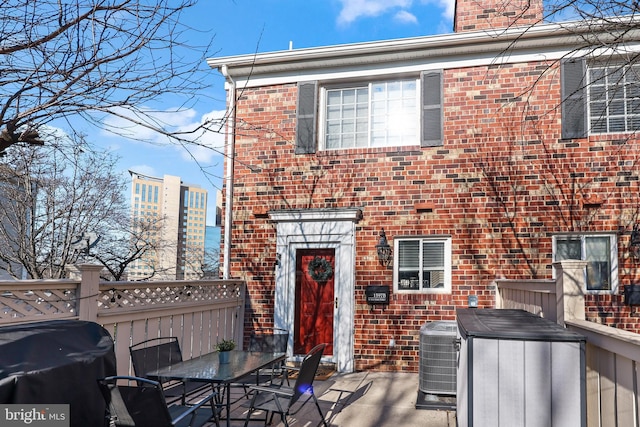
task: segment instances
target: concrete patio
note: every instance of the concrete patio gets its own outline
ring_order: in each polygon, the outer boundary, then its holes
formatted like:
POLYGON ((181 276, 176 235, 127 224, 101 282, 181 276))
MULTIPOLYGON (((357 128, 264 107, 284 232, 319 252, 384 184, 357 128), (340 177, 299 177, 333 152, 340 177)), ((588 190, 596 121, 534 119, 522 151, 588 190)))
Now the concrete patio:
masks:
MULTIPOLYGON (((456 427, 455 410, 416 409, 416 402, 418 395, 418 373, 361 372, 349 374, 334 375, 323 381, 315 381, 314 386, 327 421, 331 427, 401 427, 456 427)), ((317 426, 321 420, 313 403, 309 401, 301 411, 289 420, 290 426, 317 426)), ((246 409, 239 404, 234 407, 232 414, 234 418, 243 418, 246 414, 246 409)), ((276 414, 272 425, 278 427, 285 426, 276 414)), ((252 427, 263 425, 263 421, 256 420, 249 423, 252 427)), ((243 421, 236 420, 231 423, 233 427, 245 425, 243 421)))

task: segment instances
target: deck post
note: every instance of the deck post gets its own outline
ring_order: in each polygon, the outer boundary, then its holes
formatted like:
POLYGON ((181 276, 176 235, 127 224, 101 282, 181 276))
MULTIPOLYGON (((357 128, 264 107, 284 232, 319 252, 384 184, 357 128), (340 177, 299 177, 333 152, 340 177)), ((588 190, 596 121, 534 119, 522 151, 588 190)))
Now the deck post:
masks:
POLYGON ((555 270, 556 284, 557 322, 561 326, 565 327, 565 320, 585 320, 585 307, 584 294, 586 287, 584 270, 587 264, 587 261, 575 260, 562 260, 564 261, 554 262, 553 266, 555 270))
POLYGON ((79 264, 75 266, 81 273, 81 280, 78 298, 78 316, 79 320, 83 320, 96 322, 98 309, 97 299, 99 295, 99 289, 100 273, 104 267, 102 265, 92 264, 79 264))

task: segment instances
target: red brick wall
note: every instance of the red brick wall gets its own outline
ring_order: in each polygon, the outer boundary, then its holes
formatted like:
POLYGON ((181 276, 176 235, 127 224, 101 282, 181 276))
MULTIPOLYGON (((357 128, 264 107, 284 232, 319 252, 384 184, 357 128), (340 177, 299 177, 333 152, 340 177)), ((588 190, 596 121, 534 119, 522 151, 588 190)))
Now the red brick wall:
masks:
POLYGON ((505 0, 501 2, 497 2, 494 0, 457 0, 454 20, 454 32, 464 32, 482 30, 503 29, 515 26, 527 26, 541 23, 543 19, 543 7, 542 0, 505 0))
MULTIPOLYGON (((597 231, 619 233, 620 285, 637 280, 636 263, 627 256, 628 233, 637 216, 639 187, 635 144, 621 139, 560 140, 560 97, 559 70, 554 64, 534 63, 530 64, 445 70, 444 76, 445 98, 445 145, 431 148, 407 147, 330 151, 309 155, 294 155, 296 95, 296 84, 243 90, 237 105, 237 132, 231 267, 232 276, 248 280, 249 296, 245 329, 273 322, 275 243, 275 227, 264 214, 268 210, 288 209, 362 207, 364 217, 356 226, 355 319, 355 369, 418 370, 419 331, 424 322, 455 318, 455 308, 467 306, 468 294, 478 295, 480 308, 494 306, 494 278, 551 278, 552 233, 597 231), (452 235, 452 294, 443 295, 411 295, 392 293, 389 307, 372 309, 365 302, 364 290, 367 285, 392 285, 392 269, 379 266, 374 253, 379 231, 383 226, 392 245, 393 237, 415 235, 452 235), (600 197, 602 206, 584 206, 584 197, 600 197), (433 212, 416 211, 417 203, 432 203, 433 212), (388 347, 392 337, 397 345, 388 347)), ((588 316, 595 320, 639 332, 639 324, 617 296, 588 297, 588 316)))

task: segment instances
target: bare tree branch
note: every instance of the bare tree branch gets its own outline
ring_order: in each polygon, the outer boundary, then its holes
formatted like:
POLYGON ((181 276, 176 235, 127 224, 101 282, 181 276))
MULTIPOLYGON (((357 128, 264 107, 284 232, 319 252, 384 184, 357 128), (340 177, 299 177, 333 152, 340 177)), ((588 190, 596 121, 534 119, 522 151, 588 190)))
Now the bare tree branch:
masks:
POLYGON ((0 68, 0 130, 0 153, 17 142, 41 144, 38 132, 44 125, 60 118, 80 117, 102 127, 106 116, 115 114, 164 134, 170 134, 164 124, 153 120, 152 103, 169 94, 177 95, 179 101, 176 111, 188 108, 197 97, 205 96, 206 82, 197 74, 206 70, 204 59, 210 46, 189 46, 185 26, 179 22, 184 11, 196 5, 194 0, 144 2, 131 0, 94 0, 86 2, 59 2, 55 0, 2 0, 0 4, 0 57, 2 61, 0 68), (128 115, 118 114, 118 108, 130 111, 128 115))

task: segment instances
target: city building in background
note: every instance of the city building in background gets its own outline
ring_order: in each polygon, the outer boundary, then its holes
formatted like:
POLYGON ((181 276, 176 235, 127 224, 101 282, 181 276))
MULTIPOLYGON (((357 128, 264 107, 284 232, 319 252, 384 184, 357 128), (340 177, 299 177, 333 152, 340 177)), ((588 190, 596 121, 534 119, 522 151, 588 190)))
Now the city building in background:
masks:
POLYGON ((214 226, 206 226, 205 239, 205 259, 203 267, 203 279, 221 279, 220 268, 220 251, 221 229, 220 225, 214 226))
MULTIPOLYGON (((6 177, 0 186, 0 247, 5 248, 11 247, 15 250, 19 243, 19 235, 16 227, 23 221, 28 221, 30 214, 28 209, 19 209, 19 203, 17 195, 25 192, 25 188, 17 179, 13 178, 14 174, 8 166, 2 166, 3 168, 0 173, 6 177), (20 215, 21 211, 24 215, 20 215)), ((0 256, 0 280, 4 280, 27 279, 27 273, 23 266, 16 262, 11 261, 10 257, 0 256)), ((31 191, 36 192, 35 187, 31 191)))
POLYGON ((143 229, 154 243, 154 250, 144 257, 135 262, 129 272, 129 280, 150 279, 154 280, 193 279, 201 278, 204 263, 207 195, 207 191, 197 185, 183 183, 178 176, 165 175, 161 178, 148 176, 130 171, 132 179, 131 192, 131 204, 132 226, 143 229))
POLYGON ((203 279, 210 279, 214 280, 222 278, 220 267, 220 254, 221 232, 221 224, 222 208, 221 203, 222 199, 221 190, 216 191, 215 221, 214 225, 207 225, 205 233, 205 252, 203 268, 203 279))

